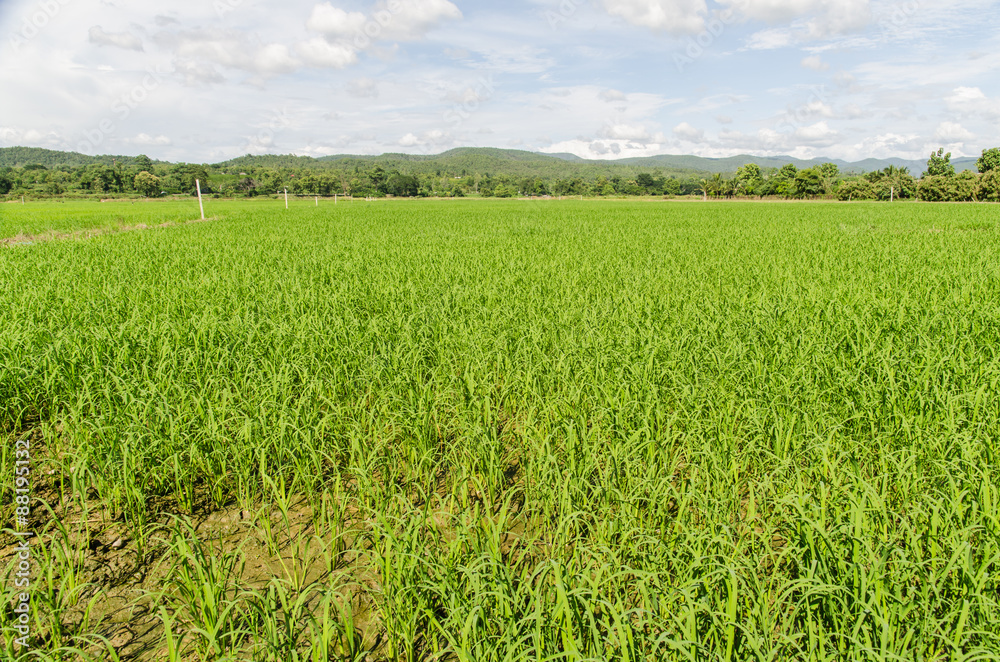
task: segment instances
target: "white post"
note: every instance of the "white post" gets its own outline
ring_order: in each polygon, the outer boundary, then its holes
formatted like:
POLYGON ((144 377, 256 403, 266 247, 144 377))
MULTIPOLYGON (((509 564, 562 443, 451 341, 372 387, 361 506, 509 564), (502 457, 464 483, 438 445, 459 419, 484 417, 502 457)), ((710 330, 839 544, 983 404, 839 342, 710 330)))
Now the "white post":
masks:
POLYGON ((335 195, 335 204, 336 206, 338 200, 338 196, 336 193, 335 195))
POLYGON ((202 195, 200 187, 200 181, 196 179, 196 185, 201 213, 201 219, 205 220, 204 208, 203 204, 202 195))
POLYGON ((317 195, 315 199, 316 207, 318 207, 318 197, 317 195))
POLYGON ((26 204, 25 203, 25 198, 22 194, 22 205, 26 204))
POLYGON ((288 202, 288 195, 287 188, 285 188, 284 191, 286 207, 286 209, 287 211, 289 207, 288 202))
POLYGON ((894 187, 895 186, 891 187, 891 193, 890 202, 893 202, 894 200, 894 187))

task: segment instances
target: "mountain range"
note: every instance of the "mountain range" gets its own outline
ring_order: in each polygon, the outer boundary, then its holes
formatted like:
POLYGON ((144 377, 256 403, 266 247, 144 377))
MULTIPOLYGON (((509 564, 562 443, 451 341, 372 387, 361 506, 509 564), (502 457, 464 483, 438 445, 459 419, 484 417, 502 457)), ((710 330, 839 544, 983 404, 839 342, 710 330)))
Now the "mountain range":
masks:
MULTIPOLYGON (((330 169, 366 168, 378 165, 386 169, 397 169, 403 172, 425 174, 438 171, 450 173, 507 174, 517 176, 569 177, 626 176, 645 171, 659 171, 668 176, 693 176, 719 173, 728 174, 749 163, 755 163, 763 168, 779 168, 790 163, 801 169, 828 162, 835 163, 844 173, 861 173, 884 169, 890 165, 907 168, 917 177, 927 168, 925 160, 885 159, 868 159, 857 162, 820 158, 806 160, 785 156, 768 156, 741 155, 723 158, 708 158, 689 155, 668 155, 612 160, 587 160, 572 154, 544 154, 527 151, 492 148, 457 148, 436 155, 388 154, 376 155, 334 155, 319 158, 289 155, 248 155, 211 165, 221 170, 234 170, 255 167, 280 167, 330 169)), ((49 168, 65 166, 77 167, 95 164, 112 165, 116 160, 124 165, 132 165, 136 156, 89 155, 26 147, 0 148, 0 167, 22 167, 30 165, 41 165, 49 168)), ((952 161, 957 171, 976 170, 976 158, 963 156, 952 161)))

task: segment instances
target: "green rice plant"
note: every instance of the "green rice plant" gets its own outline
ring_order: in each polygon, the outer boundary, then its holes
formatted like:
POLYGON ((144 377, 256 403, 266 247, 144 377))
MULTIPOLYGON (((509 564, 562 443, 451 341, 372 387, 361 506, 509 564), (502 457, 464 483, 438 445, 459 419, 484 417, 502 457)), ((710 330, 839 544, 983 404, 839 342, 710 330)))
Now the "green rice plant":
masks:
MULTIPOLYGON (((532 205, 498 201, 358 203, 274 211, 267 201, 225 204, 215 221, 10 247, 0 253, 0 302, 17 323, 0 327, 0 432, 40 436, 39 466, 55 471, 47 488, 61 499, 38 522, 72 515, 127 529, 146 579, 128 598, 137 615, 145 612, 167 657, 441 660, 997 660, 1000 647, 1000 466, 997 453, 1000 371, 1000 280, 995 209, 988 206, 574 202, 532 205)), ((182 208, 146 206, 128 213, 25 205, 17 232, 122 227, 182 208)), ((59 590, 95 582, 80 561, 77 531, 63 523, 72 544, 47 548, 45 579, 56 606, 72 614, 101 592, 59 590)), ((72 631, 37 655, 55 655, 60 646, 96 651, 111 631, 95 610, 88 628, 72 631)), ((11 517, 12 479, 0 471, 0 517, 11 517)), ((0 463, 16 459, 4 444, 0 463)))
POLYGON ((243 589, 240 584, 244 561, 242 553, 239 549, 219 554, 210 544, 200 540, 190 522, 177 517, 166 532, 168 537, 165 541, 170 566, 157 597, 166 608, 160 607, 159 616, 164 625, 169 655, 187 655, 188 645, 201 660, 216 660, 231 655, 240 650, 250 633, 246 628, 247 606, 243 589), (190 639, 190 644, 185 645, 185 639, 190 639))

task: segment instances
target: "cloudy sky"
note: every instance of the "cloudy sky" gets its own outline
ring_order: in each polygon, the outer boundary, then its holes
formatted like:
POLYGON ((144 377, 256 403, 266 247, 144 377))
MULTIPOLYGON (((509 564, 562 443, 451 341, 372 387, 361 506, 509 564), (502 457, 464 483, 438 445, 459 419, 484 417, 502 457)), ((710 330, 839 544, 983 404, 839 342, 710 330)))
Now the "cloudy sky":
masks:
POLYGON ((941 145, 958 155, 975 155, 1000 141, 1000 0, 453 0, 160 0, 151 4, 110 0, 0 0, 0 146, 24 145, 93 153, 146 154, 158 159, 215 162, 243 154, 437 153, 456 146, 492 146, 610 158, 668 153, 725 156, 742 153, 859 159, 870 157, 922 158, 941 145))

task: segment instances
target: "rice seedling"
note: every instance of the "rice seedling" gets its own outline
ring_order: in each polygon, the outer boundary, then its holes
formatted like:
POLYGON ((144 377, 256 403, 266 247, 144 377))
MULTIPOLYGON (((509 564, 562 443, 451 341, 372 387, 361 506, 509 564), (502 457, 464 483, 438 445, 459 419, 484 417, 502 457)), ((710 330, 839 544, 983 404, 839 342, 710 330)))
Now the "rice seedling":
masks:
MULTIPOLYGON (((13 608, 0 609, 6 655, 14 660, 118 656, 123 660, 604 660, 1000 660, 1000 399, 1000 266, 996 210, 989 206, 575 202, 496 201, 452 203, 422 201, 269 209, 265 203, 228 206, 211 222, 4 248, 0 253, 0 301, 15 323, 0 326, 0 428, 9 440, 30 433, 37 442, 32 530, 36 532, 35 648, 28 654, 12 645, 13 608)), ((1 515, 10 521, 16 485, 11 471, 0 472, 1 515)), ((0 464, 15 466, 13 442, 0 444, 0 464)), ((0 552, 10 586, 15 547, 0 552)))

